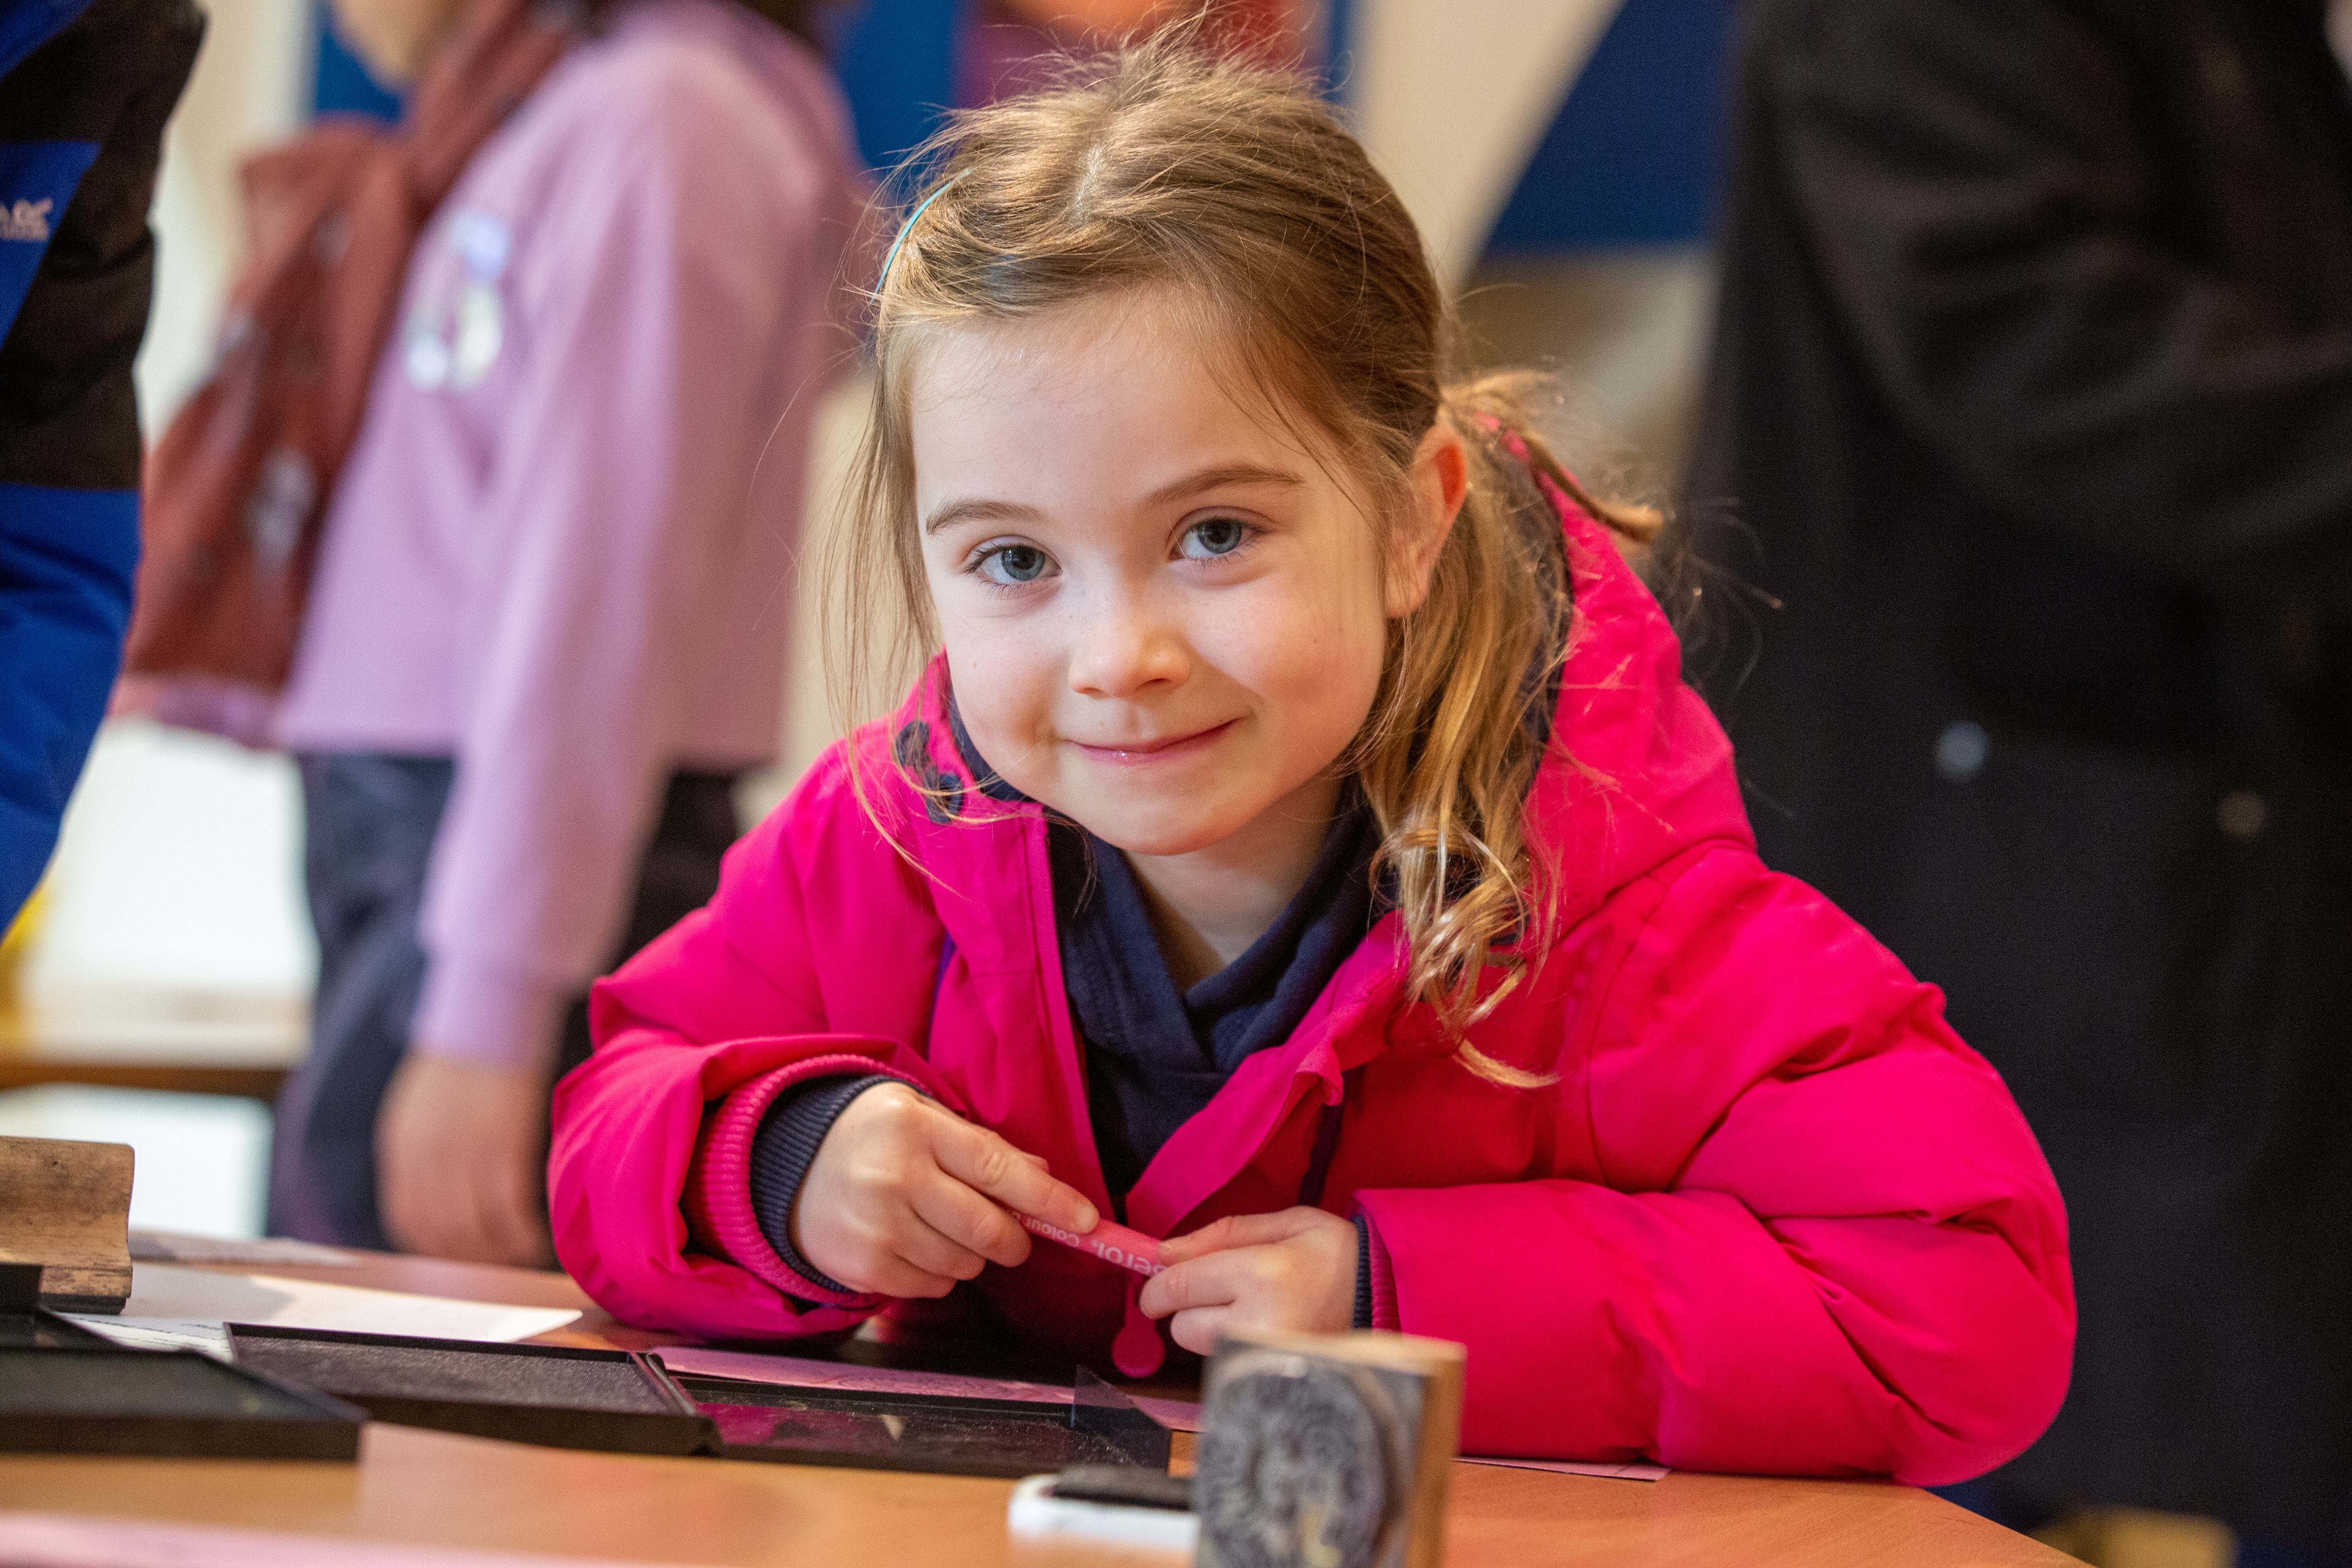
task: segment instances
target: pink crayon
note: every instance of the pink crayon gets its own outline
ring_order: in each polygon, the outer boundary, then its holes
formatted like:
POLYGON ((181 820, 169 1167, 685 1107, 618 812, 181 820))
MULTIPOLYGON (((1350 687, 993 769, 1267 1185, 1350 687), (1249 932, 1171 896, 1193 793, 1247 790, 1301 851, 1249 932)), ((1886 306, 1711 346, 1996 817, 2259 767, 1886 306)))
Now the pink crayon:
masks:
POLYGON ((1081 1236, 1024 1213, 1014 1215, 1028 1231, 1069 1247, 1092 1254, 1117 1266, 1148 1277, 1162 1272, 1167 1266, 1158 1262, 1160 1241, 1142 1233, 1108 1220, 1099 1221, 1093 1230, 1081 1236))

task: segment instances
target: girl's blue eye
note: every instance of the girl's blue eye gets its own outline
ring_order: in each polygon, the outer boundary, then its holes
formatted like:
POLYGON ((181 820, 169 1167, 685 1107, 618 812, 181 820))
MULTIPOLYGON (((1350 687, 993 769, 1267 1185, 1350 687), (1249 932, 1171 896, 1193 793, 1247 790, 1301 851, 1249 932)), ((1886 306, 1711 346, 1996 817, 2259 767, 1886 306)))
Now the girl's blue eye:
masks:
POLYGON ((1006 585, 1024 584, 1034 581, 1045 574, 1051 563, 1050 559, 1043 550, 1032 545, 1006 544, 988 551, 977 563, 981 574, 989 581, 1006 585))
POLYGON ((1214 558, 1230 554, 1246 543, 1253 531, 1246 523, 1232 518, 1211 518, 1195 524, 1186 531, 1181 552, 1192 559, 1214 558))

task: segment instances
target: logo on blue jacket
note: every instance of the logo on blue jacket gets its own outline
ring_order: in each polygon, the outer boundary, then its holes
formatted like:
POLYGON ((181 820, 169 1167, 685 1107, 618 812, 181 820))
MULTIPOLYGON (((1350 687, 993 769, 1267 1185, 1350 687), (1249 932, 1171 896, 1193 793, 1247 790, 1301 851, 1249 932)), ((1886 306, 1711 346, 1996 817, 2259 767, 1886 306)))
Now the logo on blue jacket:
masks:
POLYGON ((46 248, 99 150, 97 142, 83 141, 0 142, 0 338, 6 334, 34 279, 46 248))
POLYGON ((10 206, 0 207, 0 240, 45 244, 51 237, 49 214, 54 205, 54 198, 44 197, 37 201, 19 198, 10 206))

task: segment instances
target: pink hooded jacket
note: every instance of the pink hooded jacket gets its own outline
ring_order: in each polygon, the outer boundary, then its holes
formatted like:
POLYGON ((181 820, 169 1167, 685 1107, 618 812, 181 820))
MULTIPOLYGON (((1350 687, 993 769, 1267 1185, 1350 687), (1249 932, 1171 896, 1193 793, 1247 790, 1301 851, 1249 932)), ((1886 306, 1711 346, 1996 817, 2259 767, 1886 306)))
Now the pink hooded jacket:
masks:
MULTIPOLYGON (((1557 1080, 1542 1089, 1502 1088, 1465 1069, 1425 1005, 1403 1002, 1398 917, 1383 917, 1284 1044, 1255 1054, 1156 1155, 1128 1198, 1128 1220, 1155 1236, 1292 1205, 1319 1179, 1321 1206, 1370 1216, 1377 1321, 1469 1346, 1465 1450, 1745 1472, 1879 1475, 1931 1484, 1974 1475, 2020 1452, 2054 1416, 2067 1384, 2074 1319, 2063 1213, 2050 1171, 2000 1079, 1943 1021, 1940 997, 1821 895, 1758 861, 1723 731, 1680 677, 1676 638, 1600 526, 1564 503, 1576 604, 1551 753, 1529 792, 1528 825, 1559 856, 1559 936, 1538 970, 1469 1037, 1487 1055, 1557 1080)), ((730 856, 716 898, 595 989, 596 1055, 557 1090, 550 1182, 558 1252, 589 1293, 625 1320, 711 1337, 791 1337, 847 1328, 885 1303, 825 1290, 784 1267, 751 1213, 748 1150, 763 1110, 790 1084, 844 1071, 890 1071, 1032 1152, 1108 1212, 1060 966, 1041 809, 979 795, 947 726, 939 664, 897 718, 849 739, 914 863, 887 846, 858 804, 840 746, 730 856), (962 803, 961 822, 891 767, 894 753, 962 803)), ((1043 1241, 1017 1268, 988 1268, 971 1287, 1041 1346, 1100 1364, 1132 1301, 1131 1275, 1043 1241)))

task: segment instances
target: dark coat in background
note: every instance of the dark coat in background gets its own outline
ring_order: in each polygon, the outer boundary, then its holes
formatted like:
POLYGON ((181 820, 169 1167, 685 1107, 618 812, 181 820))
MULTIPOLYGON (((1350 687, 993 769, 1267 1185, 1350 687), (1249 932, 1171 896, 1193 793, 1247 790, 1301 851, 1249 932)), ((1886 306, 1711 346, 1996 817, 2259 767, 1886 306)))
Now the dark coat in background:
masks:
POLYGON ((1699 550, 1785 606, 1756 605, 1702 674, 1732 723, 1766 859, 1820 886, 1948 995, 1951 1020, 2004 1073, 2045 1145, 2070 1206, 2082 1321, 2073 1395, 2051 1433, 1994 1483, 2024 1509, 2096 1501, 2216 1513, 2260 1538, 2343 1542, 2352 1486, 2352 106, 2323 34, 2324 0, 1752 0, 1744 15, 1718 329, 1691 498, 1699 550))

